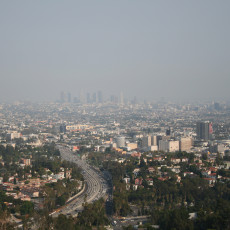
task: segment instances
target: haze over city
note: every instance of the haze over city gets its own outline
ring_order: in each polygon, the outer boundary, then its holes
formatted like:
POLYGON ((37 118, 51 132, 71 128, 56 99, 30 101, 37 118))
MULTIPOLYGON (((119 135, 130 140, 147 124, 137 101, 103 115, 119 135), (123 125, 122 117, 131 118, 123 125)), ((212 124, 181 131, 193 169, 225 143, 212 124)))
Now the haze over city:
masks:
POLYGON ((57 99, 62 91, 67 91, 78 97, 81 90, 85 93, 101 90, 107 95, 123 92, 125 97, 131 98, 135 96, 141 99, 153 100, 163 98, 170 100, 195 100, 199 99, 224 100, 229 100, 230 69, 229 65, 230 59, 230 32, 229 25, 230 17, 229 13, 230 5, 229 1, 132 1, 53 1, 0 1, 0 26, 1 30, 0 43, 0 97, 2 102, 21 100, 51 101, 57 99))
POLYGON ((20 0, 22 1, 0 1, 0 182, 0 229, 14 230, 92 230, 96 229, 117 230, 174 230, 185 230, 230 229, 230 99, 229 94, 230 76, 230 13, 230 2, 226 0, 218 1, 208 0, 181 1, 125 0, 110 1, 106 0, 62 1, 58 0, 36 1, 20 0))

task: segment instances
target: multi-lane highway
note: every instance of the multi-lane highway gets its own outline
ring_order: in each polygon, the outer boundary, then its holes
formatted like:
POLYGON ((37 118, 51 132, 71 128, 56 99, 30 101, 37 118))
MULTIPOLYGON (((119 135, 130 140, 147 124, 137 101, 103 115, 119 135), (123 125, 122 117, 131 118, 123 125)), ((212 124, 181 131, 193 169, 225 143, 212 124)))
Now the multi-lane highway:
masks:
POLYGON ((60 212, 52 213, 54 214, 51 215, 56 216, 61 213, 63 214, 70 215, 76 216, 78 212, 83 210, 83 205, 85 202, 90 203, 101 198, 105 196, 108 189, 108 185, 103 175, 100 171, 89 165, 83 160, 81 160, 78 156, 74 155, 73 154, 67 147, 59 146, 58 147, 62 158, 68 161, 74 162, 77 166, 81 168, 84 179, 85 186, 83 192, 78 196, 62 208, 60 212))

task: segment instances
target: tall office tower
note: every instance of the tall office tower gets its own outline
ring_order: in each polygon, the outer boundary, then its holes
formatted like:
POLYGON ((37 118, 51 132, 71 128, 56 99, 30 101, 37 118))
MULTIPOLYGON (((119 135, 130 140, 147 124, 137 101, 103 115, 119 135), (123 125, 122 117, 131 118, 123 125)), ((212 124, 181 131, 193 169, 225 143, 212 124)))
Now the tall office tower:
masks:
POLYGON ((95 93, 93 93, 92 98, 92 102, 95 103, 97 102, 97 94, 95 93))
POLYGON ((79 103, 79 99, 76 97, 74 97, 73 102, 75 103, 79 103))
POLYGON ((68 93, 68 103, 71 103, 72 102, 72 98, 71 93, 68 93))
POLYGON ((212 123, 208 121, 204 121, 206 122, 197 122, 196 130, 197 134, 197 138, 201 140, 205 140, 206 141, 210 139, 212 132, 213 134, 212 123))
POLYGON ((88 104, 92 102, 91 101, 90 93, 87 93, 87 102, 88 104))
POLYGON ((214 109, 218 111, 221 110, 221 107, 219 103, 215 102, 214 105, 214 109))
POLYGON ((103 96, 101 91, 98 91, 98 103, 103 103, 103 96))
POLYGON ((115 95, 111 95, 110 100, 112 103, 117 103, 118 102, 117 98, 118 99, 115 95))
POLYGON ((163 138, 163 137, 158 135, 157 138, 157 145, 159 148, 159 144, 160 140, 164 139, 163 138))
POLYGON ((81 90, 79 98, 81 104, 82 102, 82 105, 85 101, 85 98, 83 94, 82 90, 81 90))
POLYGON ((62 103, 66 102, 66 96, 65 92, 62 91, 60 95, 60 102, 62 103))
POLYGON ((136 95, 133 99, 132 101, 131 99, 131 103, 134 105, 138 104, 137 103, 137 98, 136 95))
POLYGON ((61 125, 60 128, 60 133, 66 133, 66 125, 61 125))
POLYGON ((169 127, 166 131, 166 136, 170 136, 171 134, 171 128, 169 127))
POLYGON ((120 105, 124 105, 124 101, 123 92, 121 92, 120 95, 120 105))
POLYGON ((155 135, 153 136, 151 136, 151 144, 156 146, 157 144, 158 146, 157 140, 157 136, 155 135))
POLYGON ((159 143, 159 151, 161 151, 168 152, 169 148, 169 145, 167 140, 160 140, 159 143))
POLYGON ((149 135, 142 138, 142 147, 148 147, 152 145, 152 143, 151 136, 149 135))

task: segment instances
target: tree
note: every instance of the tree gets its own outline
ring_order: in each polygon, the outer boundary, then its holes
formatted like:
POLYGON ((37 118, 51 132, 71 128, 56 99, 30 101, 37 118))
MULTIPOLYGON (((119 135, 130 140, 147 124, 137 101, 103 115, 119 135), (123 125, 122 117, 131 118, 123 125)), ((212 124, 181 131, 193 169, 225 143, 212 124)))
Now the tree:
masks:
POLYGON ((203 154, 202 155, 202 160, 207 160, 208 159, 208 155, 209 154, 205 153, 203 154))
POLYGON ((65 204, 66 200, 66 199, 64 195, 65 194, 62 195, 58 197, 57 196, 56 203, 58 205, 63 206, 65 204))
POLYGON ((34 204, 33 203, 29 201, 25 201, 20 208, 20 211, 21 215, 32 214, 34 209, 34 204))
POLYGON ((61 214, 60 214, 57 219, 56 222, 55 226, 55 230, 64 230, 62 229, 74 230, 75 228, 74 222, 72 218, 71 217, 69 218, 68 219, 65 215, 61 214))

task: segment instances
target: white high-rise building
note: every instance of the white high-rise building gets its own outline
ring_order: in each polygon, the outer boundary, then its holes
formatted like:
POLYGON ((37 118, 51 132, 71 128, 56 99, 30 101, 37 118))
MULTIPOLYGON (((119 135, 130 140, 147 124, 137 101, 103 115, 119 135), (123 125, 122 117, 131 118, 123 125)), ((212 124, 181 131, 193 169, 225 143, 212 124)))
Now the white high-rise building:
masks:
POLYGON ((170 139, 169 144, 169 152, 172 152, 179 151, 179 141, 171 141, 170 139))
POLYGON ((192 146, 192 138, 188 137, 183 137, 185 138, 181 138, 180 141, 180 151, 190 151, 192 146))

